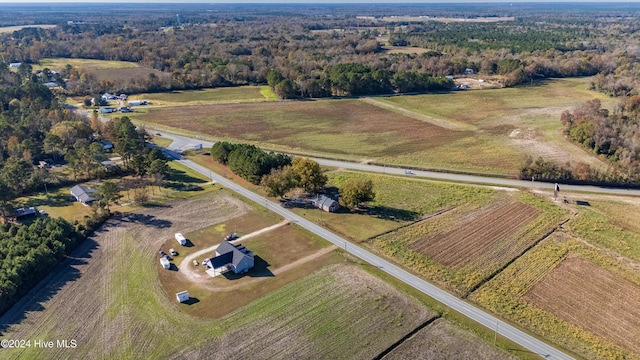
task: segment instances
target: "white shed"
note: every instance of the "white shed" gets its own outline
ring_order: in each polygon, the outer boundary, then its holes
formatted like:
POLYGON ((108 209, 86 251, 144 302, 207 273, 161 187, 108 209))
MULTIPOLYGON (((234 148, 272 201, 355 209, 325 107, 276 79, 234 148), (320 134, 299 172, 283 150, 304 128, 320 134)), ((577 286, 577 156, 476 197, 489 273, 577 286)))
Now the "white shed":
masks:
POLYGON ((171 264, 170 263, 165 257, 161 257, 160 260, 160 262, 164 269, 170 269, 171 264))
POLYGON ((186 245, 186 238, 182 235, 184 234, 179 233, 175 233, 175 239, 182 245, 186 245))
POLYGON ((176 293, 177 300, 181 303, 188 301, 190 298, 188 291, 181 291, 183 292, 176 293))

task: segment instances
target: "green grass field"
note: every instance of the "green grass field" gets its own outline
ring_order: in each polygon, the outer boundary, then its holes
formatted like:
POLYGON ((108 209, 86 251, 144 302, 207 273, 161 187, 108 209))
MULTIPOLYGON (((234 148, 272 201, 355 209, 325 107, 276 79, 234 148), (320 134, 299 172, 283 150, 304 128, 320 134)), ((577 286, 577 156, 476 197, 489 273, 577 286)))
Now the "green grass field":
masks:
POLYGON ((263 94, 263 87, 255 86, 244 86, 240 87, 219 88, 195 90, 174 91, 163 93, 147 93, 132 95, 129 100, 147 100, 151 101, 153 105, 167 105, 171 106, 184 105, 197 105, 234 102, 251 102, 271 100, 268 96, 263 94))
POLYGON ((439 183, 435 182, 377 175, 368 175, 345 171, 328 173, 329 179, 328 186, 340 188, 348 179, 359 177, 365 177, 370 179, 374 182, 375 200, 369 204, 366 211, 349 213, 343 211, 336 213, 329 213, 315 209, 292 209, 293 211, 325 226, 356 242, 360 242, 418 220, 425 215, 432 214, 438 211, 470 203, 482 204, 488 201, 495 195, 495 191, 484 188, 439 183))

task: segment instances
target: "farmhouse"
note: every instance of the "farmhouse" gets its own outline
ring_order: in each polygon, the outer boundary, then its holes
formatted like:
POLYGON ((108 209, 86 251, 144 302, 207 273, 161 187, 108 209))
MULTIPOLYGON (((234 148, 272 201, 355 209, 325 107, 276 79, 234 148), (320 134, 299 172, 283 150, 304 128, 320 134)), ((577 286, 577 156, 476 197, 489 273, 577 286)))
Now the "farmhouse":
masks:
POLYGON ((203 263, 206 267, 211 268, 214 276, 225 272, 231 270, 236 274, 246 272, 254 266, 254 258, 253 253, 240 244, 234 245, 224 239, 218 246, 216 250, 216 257, 205 260, 203 263))
POLYGON ((96 191, 94 190, 80 185, 76 185, 70 189, 72 196, 79 202, 88 207, 92 202, 97 199, 91 196, 96 191))
POLYGON ((324 195, 319 195, 316 199, 312 200, 313 205, 325 211, 330 212, 335 212, 340 206, 338 202, 324 195))

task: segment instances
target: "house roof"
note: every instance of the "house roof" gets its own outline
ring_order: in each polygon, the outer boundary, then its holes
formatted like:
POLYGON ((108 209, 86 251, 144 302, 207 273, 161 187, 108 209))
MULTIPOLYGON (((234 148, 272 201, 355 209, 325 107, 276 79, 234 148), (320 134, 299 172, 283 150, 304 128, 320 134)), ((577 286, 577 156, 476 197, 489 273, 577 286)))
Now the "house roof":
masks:
POLYGON ((316 199, 314 201, 316 204, 316 206, 325 207, 325 206, 329 208, 334 205, 338 207, 338 203, 334 200, 324 195, 321 195, 316 199))
POLYGON ((79 202, 85 203, 90 202, 96 200, 96 198, 89 196, 94 193, 95 193, 96 190, 85 187, 84 186, 76 185, 70 189, 72 195, 77 198, 79 202))
POLYGON ((232 263, 233 259, 233 252, 229 252, 209 259, 209 263, 211 267, 215 269, 221 267, 230 263, 232 263))
POLYGON ((231 263, 236 267, 245 256, 253 257, 252 252, 247 249, 243 246, 239 244, 238 245, 234 245, 224 239, 217 247, 216 252, 221 255, 214 258, 210 259, 213 267, 218 267, 227 264, 231 263), (218 266, 213 266, 215 260, 215 263, 225 261, 227 261, 218 266), (216 260, 223 257, 225 259, 216 260))

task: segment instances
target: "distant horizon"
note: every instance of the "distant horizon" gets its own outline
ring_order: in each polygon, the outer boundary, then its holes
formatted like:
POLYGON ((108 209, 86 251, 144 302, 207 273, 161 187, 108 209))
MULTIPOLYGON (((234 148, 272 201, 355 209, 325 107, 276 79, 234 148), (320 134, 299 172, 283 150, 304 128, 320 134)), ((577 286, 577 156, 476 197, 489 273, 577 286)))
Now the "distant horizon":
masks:
MULTIPOLYGON (((602 4, 621 3, 640 3, 640 0, 617 0, 613 1, 593 0, 539 0, 535 1, 525 0, 494 0, 490 1, 484 0, 402 0, 398 1, 388 0, 290 0, 195 0, 180 1, 176 0, 132 0, 128 1, 120 0, 116 0, 111 4, 152 3, 175 4, 225 4, 229 5, 238 4, 313 4, 317 5, 326 4, 391 4, 395 5, 400 4, 445 4, 484 3, 488 4, 501 3, 554 3, 558 4, 575 3, 598 3, 602 4)), ((18 1, 14 0, 0 0, 0 4, 5 4, 22 5, 26 3, 31 4, 49 4, 92 3, 104 3, 104 0, 24 0, 18 1)))

